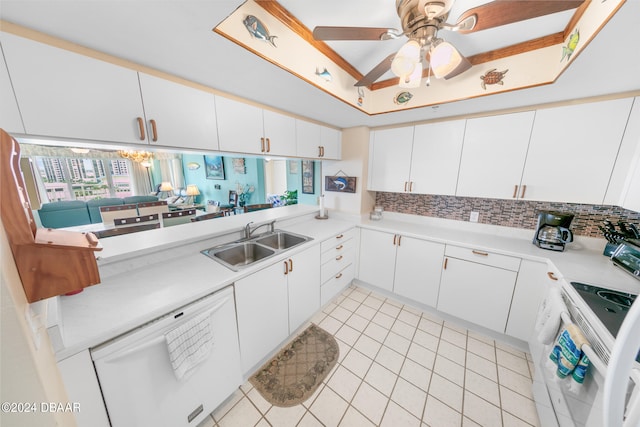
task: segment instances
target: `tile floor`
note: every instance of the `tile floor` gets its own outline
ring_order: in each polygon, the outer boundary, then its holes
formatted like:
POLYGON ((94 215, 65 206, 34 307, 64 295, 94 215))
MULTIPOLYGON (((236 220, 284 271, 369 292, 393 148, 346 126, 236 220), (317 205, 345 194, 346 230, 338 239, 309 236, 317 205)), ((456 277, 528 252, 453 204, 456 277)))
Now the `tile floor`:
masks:
POLYGON ((476 333, 360 287, 351 286, 310 320, 336 336, 340 347, 339 362, 313 396, 301 404, 290 408, 275 407, 265 401, 249 381, 198 427, 222 427, 271 426, 275 427, 346 426, 350 427, 387 426, 445 427, 450 426, 526 427, 540 426, 531 392, 533 366, 529 355, 476 333))

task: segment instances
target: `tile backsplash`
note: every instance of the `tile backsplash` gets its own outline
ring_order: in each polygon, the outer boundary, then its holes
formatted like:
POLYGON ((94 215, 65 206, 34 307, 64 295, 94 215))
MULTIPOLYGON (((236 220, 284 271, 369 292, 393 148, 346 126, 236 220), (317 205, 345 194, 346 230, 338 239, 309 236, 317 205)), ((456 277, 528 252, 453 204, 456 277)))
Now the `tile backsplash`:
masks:
POLYGON ((469 221, 471 212, 479 212, 478 222, 488 224, 529 229, 535 229, 538 211, 557 211, 571 213, 575 215, 570 227, 574 234, 589 237, 603 237, 598 227, 605 220, 611 220, 615 225, 619 221, 629 222, 640 225, 640 213, 611 205, 597 205, 494 199, 448 196, 376 192, 376 205, 382 205, 386 211, 465 221, 469 221))

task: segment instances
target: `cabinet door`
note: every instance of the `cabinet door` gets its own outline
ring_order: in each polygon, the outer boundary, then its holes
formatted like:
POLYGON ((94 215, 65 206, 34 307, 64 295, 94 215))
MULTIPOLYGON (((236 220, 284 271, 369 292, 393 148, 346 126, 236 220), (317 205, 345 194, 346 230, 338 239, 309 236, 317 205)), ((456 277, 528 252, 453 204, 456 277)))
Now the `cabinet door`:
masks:
POLYGON ((323 148, 323 154, 322 158, 326 159, 339 160, 341 159, 341 131, 332 128, 321 126, 321 145, 323 148))
POLYGON ((446 257, 441 279, 437 309, 460 318, 498 332, 504 333, 517 274, 516 272, 450 257, 446 257))
POLYGON ((291 334, 314 314, 320 307, 320 247, 318 245, 298 254, 291 258, 291 265, 292 269, 287 273, 288 283, 289 311, 289 333, 291 334))
POLYGON ((264 135, 267 144, 266 153, 271 155, 292 156, 296 156, 296 133, 295 118, 267 110, 263 110, 264 130, 264 135))
POLYGON ((421 240, 400 235, 397 249, 395 270, 394 289, 395 293, 432 307, 436 307, 445 246, 444 244, 421 240))
POLYGON ((155 145, 213 150, 219 150, 218 143, 215 104, 215 95, 139 72, 140 84, 147 122, 147 133, 150 144, 155 145))
POLYGON ((266 150, 264 138, 264 133, 262 113, 262 109, 254 106, 222 97, 216 97, 216 110, 220 151, 261 154, 266 150))
POLYGON ((247 373, 289 336, 287 283, 283 263, 277 263, 254 274, 236 281, 235 286, 236 303, 241 360, 243 373, 247 373))
POLYGON ((415 127, 411 164, 411 185, 410 189, 412 193, 426 194, 455 195, 465 129, 465 120, 452 121, 432 124, 420 125, 415 127))
POLYGON ((411 161, 411 154, 413 142, 413 127, 398 128, 382 130, 377 130, 371 133, 370 150, 369 184, 367 190, 376 191, 401 192, 408 191, 409 176, 411 161))
POLYGON ((360 243, 360 257, 359 264, 358 279, 385 290, 392 291, 393 287, 395 264, 397 235, 389 233, 366 229, 362 229, 360 243))
POLYGON ((26 132, 33 135, 133 143, 147 143, 140 133, 137 118, 143 120, 144 116, 137 73, 129 69, 2 32, 1 37, 2 45, 26 132))
POLYGON ((9 133, 23 133, 25 132, 13 89, 5 62, 2 56, 0 63, 0 116, 1 118, 0 127, 9 133))
POLYGON ((539 262, 528 260, 522 260, 520 267, 509 314, 507 325, 505 332, 506 334, 528 342, 533 332, 538 311, 539 306, 543 299, 550 285, 556 281, 550 277, 556 277, 548 275, 549 269, 545 262, 539 262))
MULTIPOLYGON (((534 111, 526 112, 477 118, 467 120, 456 195, 458 196, 492 198, 515 198, 521 179, 534 117, 534 111)), ((548 165, 561 168, 561 165, 548 165)))
POLYGON ((321 154, 321 126, 317 124, 301 120, 296 120, 296 141, 297 145, 296 152, 298 157, 310 159, 319 158, 321 154))
POLYGON ((521 184, 526 185, 525 199, 559 202, 570 202, 592 204, 602 204, 627 122, 633 99, 626 98, 593 103, 589 103, 538 110, 536 116, 521 184))

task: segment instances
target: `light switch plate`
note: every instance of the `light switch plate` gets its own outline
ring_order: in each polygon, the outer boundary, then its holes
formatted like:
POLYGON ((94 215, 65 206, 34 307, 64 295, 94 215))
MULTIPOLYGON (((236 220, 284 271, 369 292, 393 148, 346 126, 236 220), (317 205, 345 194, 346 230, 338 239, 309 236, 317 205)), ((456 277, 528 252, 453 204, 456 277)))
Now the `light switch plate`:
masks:
POLYGON ((470 222, 478 222, 479 218, 479 212, 471 212, 470 215, 470 222))

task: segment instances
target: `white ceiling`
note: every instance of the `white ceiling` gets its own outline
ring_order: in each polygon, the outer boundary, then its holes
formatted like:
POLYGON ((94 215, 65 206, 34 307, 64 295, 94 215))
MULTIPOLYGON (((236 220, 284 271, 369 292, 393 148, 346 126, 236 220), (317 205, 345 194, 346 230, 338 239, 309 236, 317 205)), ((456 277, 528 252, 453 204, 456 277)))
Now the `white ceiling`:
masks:
MULTIPOLYGON (((640 90, 640 27, 636 21, 640 13, 640 0, 628 0, 599 34, 557 81, 550 85, 444 104, 435 109, 431 107, 419 108, 400 112, 369 116, 214 33, 212 29, 243 2, 237 0, 3 0, 0 6, 0 18, 30 28, 172 74, 273 107, 342 128, 364 125, 372 127, 503 109, 636 90, 640 90)), ((281 4, 310 29, 317 25, 382 26, 400 28, 395 8, 395 0, 327 0, 321 1, 281 0, 281 4)), ((543 18, 467 35, 440 33, 467 56, 561 30, 572 12, 564 12, 556 16, 543 18)), ((382 42, 330 42, 331 46, 364 74, 395 49, 396 41, 382 42)), ((458 0, 451 10, 449 22, 454 22, 462 11, 487 0, 458 0)))

